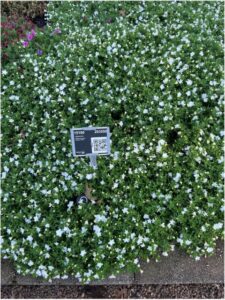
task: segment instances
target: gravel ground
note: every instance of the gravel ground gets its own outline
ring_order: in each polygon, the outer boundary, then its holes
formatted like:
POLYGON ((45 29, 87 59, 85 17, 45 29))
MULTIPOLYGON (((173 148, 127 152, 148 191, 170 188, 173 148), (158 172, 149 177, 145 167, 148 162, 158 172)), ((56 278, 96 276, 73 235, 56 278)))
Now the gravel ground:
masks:
POLYGON ((1 290, 1 298, 4 299, 9 298, 13 299, 20 298, 25 299, 34 298, 38 299, 55 298, 62 298, 66 299, 71 298, 133 298, 156 298, 160 299, 176 298, 215 299, 224 298, 224 284, 191 284, 189 285, 148 285, 104 286, 3 286, 1 290))

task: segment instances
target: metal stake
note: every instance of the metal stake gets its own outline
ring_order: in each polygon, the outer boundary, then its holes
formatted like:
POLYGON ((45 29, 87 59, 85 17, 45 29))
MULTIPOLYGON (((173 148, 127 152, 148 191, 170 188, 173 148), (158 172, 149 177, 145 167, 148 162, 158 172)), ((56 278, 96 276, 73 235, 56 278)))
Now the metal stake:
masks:
POLYGON ((90 155, 89 154, 90 162, 90 166, 91 166, 95 169, 97 169, 97 162, 96 157, 98 157, 94 154, 90 155))

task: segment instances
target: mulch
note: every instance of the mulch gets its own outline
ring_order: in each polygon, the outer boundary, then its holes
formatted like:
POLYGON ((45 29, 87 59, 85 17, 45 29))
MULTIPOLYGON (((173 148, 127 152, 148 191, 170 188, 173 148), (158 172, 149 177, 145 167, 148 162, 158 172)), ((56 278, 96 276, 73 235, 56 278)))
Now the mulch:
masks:
POLYGON ((116 298, 125 299, 129 298, 166 299, 173 299, 180 298, 184 299, 188 298, 195 299, 219 299, 224 298, 224 284, 188 284, 184 285, 130 285, 118 286, 114 285, 108 286, 39 286, 2 286, 1 291, 1 299, 18 299, 16 298, 28 299, 32 298, 39 299, 53 298, 57 299, 62 298, 66 299, 70 298, 74 299, 81 298, 90 298, 88 299, 104 298, 111 299, 116 298))

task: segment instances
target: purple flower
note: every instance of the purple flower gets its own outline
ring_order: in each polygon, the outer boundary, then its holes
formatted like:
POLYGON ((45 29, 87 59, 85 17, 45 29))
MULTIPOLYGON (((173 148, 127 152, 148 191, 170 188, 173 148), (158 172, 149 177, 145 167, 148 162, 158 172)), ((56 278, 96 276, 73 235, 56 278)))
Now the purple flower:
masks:
POLYGON ((43 53, 44 52, 40 49, 37 50, 37 55, 41 56, 43 53))
POLYGON ((23 47, 27 47, 29 44, 29 42, 27 41, 23 41, 22 43, 23 47))
POLYGON ((27 33, 26 35, 28 40, 29 41, 30 41, 36 36, 36 32, 32 29, 32 31, 27 33))

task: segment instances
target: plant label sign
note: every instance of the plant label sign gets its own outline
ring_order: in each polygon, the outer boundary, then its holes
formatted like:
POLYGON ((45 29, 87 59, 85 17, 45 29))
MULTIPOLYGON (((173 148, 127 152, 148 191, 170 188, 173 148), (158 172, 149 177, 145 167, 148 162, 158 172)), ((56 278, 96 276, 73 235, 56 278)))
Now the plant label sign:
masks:
POLYGON ((72 150, 74 156, 89 156, 91 161, 91 166, 96 167, 97 166, 96 161, 96 156, 99 155, 109 155, 110 153, 110 132, 109 127, 85 127, 83 128, 72 128, 71 131, 72 150))

